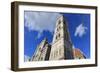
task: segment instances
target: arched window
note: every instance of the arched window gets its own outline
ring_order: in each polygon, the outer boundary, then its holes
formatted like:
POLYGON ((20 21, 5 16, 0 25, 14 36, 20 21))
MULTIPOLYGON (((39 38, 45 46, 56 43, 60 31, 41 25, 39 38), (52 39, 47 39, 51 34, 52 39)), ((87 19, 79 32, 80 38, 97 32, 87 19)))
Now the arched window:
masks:
POLYGON ((59 28, 57 28, 57 33, 59 30, 59 28))
POLYGON ((61 24, 61 20, 60 21, 59 19, 58 24, 61 24))
POLYGON ((59 39, 60 37, 60 32, 58 35, 59 39))
POLYGON ((61 28, 61 26, 59 26, 59 31, 61 28))
POLYGON ((59 32, 56 36, 56 40, 60 38, 60 34, 59 32))

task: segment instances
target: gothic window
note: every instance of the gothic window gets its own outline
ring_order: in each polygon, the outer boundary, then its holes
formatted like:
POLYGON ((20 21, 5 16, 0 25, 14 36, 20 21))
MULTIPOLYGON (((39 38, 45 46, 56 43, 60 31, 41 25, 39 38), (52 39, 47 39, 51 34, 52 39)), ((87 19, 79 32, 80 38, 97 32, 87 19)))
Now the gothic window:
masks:
POLYGON ((61 24, 61 20, 60 21, 59 19, 58 24, 61 24))
POLYGON ((61 28, 61 26, 58 26, 58 32, 61 28))
POLYGON ((60 37, 60 32, 58 35, 59 39, 60 37))
POLYGON ((59 25, 57 28, 57 33, 61 28, 59 25))
POLYGON ((56 41, 59 37, 60 39, 60 34, 59 32, 56 36, 56 41))

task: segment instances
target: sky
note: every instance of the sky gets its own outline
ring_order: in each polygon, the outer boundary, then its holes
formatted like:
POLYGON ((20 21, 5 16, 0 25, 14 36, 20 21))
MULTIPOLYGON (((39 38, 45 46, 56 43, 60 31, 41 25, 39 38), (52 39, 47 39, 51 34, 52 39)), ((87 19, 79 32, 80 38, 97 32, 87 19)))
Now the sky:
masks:
POLYGON ((85 58, 90 58, 90 14, 69 13, 60 13, 48 12, 44 12, 28 11, 24 11, 24 59, 31 57, 32 57, 32 56, 34 53, 36 48, 44 38, 47 38, 48 42, 51 43, 52 43, 53 36, 56 22, 57 18, 58 18, 63 15, 66 22, 67 20, 68 22, 68 28, 70 35, 73 46, 73 48, 77 48, 81 50, 84 54, 87 57, 85 58))

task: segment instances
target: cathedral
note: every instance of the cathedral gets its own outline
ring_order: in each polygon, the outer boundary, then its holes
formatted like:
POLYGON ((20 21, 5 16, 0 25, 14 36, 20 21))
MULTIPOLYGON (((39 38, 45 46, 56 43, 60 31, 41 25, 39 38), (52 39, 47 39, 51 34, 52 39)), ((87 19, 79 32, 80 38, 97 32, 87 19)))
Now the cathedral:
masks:
POLYGON ((47 39, 46 38, 43 40, 42 41, 38 46, 35 51, 35 52, 32 57, 31 60, 32 61, 39 61, 54 60, 60 60, 75 59, 85 59, 86 58, 82 52, 81 51, 81 50, 73 48, 72 46, 73 46, 70 36, 68 28, 68 21, 67 23, 64 19, 64 16, 63 15, 59 17, 56 22, 56 26, 54 32, 52 43, 53 44, 49 44, 47 39))

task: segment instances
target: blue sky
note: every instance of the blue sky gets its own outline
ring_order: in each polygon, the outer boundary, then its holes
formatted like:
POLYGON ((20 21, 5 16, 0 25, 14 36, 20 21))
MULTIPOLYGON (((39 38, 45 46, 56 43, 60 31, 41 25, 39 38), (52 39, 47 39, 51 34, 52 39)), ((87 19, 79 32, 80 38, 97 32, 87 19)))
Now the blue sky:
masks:
POLYGON ((61 16, 62 14, 64 17, 65 21, 68 21, 68 27, 70 34, 71 39, 73 44, 73 47, 80 49, 85 55, 88 58, 90 58, 90 15, 88 14, 67 13, 60 13, 44 12, 39 12, 29 11, 25 11, 24 14, 24 55, 29 58, 30 57, 33 55, 35 50, 37 46, 45 37, 47 38, 49 43, 52 43, 52 39, 53 37, 55 26, 57 18, 61 16))

